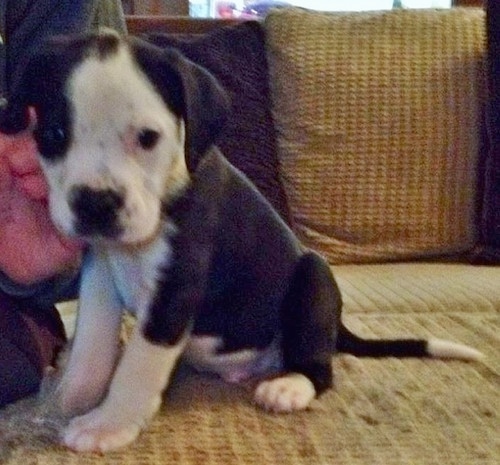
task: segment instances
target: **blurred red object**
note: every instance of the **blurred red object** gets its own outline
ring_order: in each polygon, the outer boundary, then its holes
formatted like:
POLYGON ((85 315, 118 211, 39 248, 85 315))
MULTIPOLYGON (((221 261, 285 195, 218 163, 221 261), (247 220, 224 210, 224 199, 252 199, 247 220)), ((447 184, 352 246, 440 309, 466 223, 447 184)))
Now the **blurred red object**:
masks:
POLYGON ((234 18, 238 16, 235 14, 236 10, 236 5, 234 2, 228 1, 218 1, 216 4, 215 12, 215 16, 218 18, 234 18))
POLYGON ((215 18, 230 18, 253 19, 257 19, 265 17, 270 10, 274 8, 283 8, 293 6, 289 3, 281 0, 258 0, 249 2, 244 6, 239 8, 234 1, 223 0, 221 1, 217 1, 215 9, 215 18))

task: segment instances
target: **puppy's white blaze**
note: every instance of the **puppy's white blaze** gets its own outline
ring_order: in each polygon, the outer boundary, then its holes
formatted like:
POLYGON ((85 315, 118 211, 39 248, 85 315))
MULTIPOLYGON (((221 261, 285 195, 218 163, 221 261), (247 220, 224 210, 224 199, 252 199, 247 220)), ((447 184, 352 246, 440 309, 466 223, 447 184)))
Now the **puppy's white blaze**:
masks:
POLYGON ((76 67, 69 78, 67 92, 76 116, 74 132, 74 137, 86 139, 92 138, 99 139, 104 143, 111 144, 115 143, 117 138, 125 136, 128 127, 135 127, 149 124, 155 130, 167 129, 173 132, 175 121, 158 93, 149 80, 136 64, 128 48, 123 43, 116 52, 103 59, 96 57, 89 57, 76 67), (164 119, 166 110, 170 114, 170 118, 164 119))
POLYGON ((484 359, 484 354, 475 349, 465 345, 441 339, 434 338, 427 341, 427 351, 430 356, 437 358, 450 358, 474 361, 479 361, 484 359))
POLYGON ((119 239, 127 244, 148 240, 159 231, 161 199, 174 197, 190 181, 184 157, 185 130, 183 121, 170 110, 146 75, 135 62, 125 42, 119 46, 117 51, 103 59, 92 55, 86 58, 71 73, 65 90, 71 109, 71 143, 67 153, 58 160, 44 163, 44 170, 49 181, 51 210, 54 222, 67 234, 73 234, 74 220, 69 204, 72 188, 83 185, 96 189, 117 189, 125 195, 125 207, 120 211, 119 220, 123 233, 119 239), (144 128, 158 132, 160 136, 156 145, 150 149, 141 148, 137 137, 144 128))

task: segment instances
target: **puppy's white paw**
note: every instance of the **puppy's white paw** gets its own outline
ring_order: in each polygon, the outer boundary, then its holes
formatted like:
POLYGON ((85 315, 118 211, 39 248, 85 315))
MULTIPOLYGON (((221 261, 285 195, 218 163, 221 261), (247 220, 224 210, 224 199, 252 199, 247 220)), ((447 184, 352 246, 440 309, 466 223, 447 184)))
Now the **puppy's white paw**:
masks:
POLYGON ((131 422, 121 419, 119 415, 109 415, 101 408, 96 408, 87 414, 82 416, 76 417, 72 420, 63 432, 63 444, 73 450, 81 452, 108 452, 123 447, 134 441, 138 435, 141 429, 139 424, 131 422))
POLYGON ((313 384, 306 376, 296 373, 291 373, 274 379, 261 382, 256 389, 254 400, 258 405, 267 410, 279 413, 285 413, 305 409, 315 397, 316 391, 313 384))

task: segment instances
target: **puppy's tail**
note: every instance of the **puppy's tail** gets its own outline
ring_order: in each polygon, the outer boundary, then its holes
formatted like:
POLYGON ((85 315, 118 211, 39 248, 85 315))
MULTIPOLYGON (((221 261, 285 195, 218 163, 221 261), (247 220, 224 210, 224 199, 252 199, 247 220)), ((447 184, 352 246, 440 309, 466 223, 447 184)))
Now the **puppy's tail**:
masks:
POLYGON ((484 358, 483 354, 477 350, 465 345, 445 340, 432 338, 427 340, 423 339, 397 339, 393 340, 381 339, 363 339, 349 331, 342 323, 339 330, 336 347, 338 351, 352 354, 356 356, 375 357, 427 357, 453 359, 458 359, 470 361, 478 361, 484 358))
MULTIPOLYGON (((332 324, 332 311, 335 316, 335 324, 338 329, 337 336, 334 346, 334 351, 350 353, 356 356, 375 357, 423 357, 448 358, 477 361, 483 358, 483 353, 465 345, 439 339, 420 340, 416 339, 364 339, 354 334, 343 325, 340 316, 342 304, 341 293, 332 275, 330 267, 324 259, 314 252, 308 252, 303 255, 295 271, 290 291, 287 297, 288 308, 295 309, 303 306, 309 309, 308 321, 315 324, 309 329, 304 320, 300 320, 298 314, 291 312, 294 316, 293 321, 288 328, 295 328, 295 332, 303 338, 304 331, 300 331, 301 324, 307 330, 306 334, 317 334, 320 328, 327 327, 332 324)), ((315 339, 312 337, 306 341, 310 344, 314 344, 315 339)))

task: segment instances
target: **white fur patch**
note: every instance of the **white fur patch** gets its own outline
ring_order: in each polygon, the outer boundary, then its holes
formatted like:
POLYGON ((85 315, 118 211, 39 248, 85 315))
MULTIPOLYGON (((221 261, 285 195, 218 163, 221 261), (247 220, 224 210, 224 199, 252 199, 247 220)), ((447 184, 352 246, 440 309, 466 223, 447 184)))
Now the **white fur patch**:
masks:
POLYGON ((105 249, 106 258, 112 275, 115 288, 124 306, 131 312, 137 314, 139 320, 143 319, 156 290, 157 282, 160 277, 161 270, 168 268, 172 253, 168 238, 176 229, 172 226, 167 225, 155 241, 144 245, 138 249, 123 247, 105 249), (166 232, 167 227, 172 232, 166 232))
POLYGON ((245 381, 251 377, 279 370, 281 366, 282 355, 277 341, 264 350, 255 350, 247 349, 239 351, 224 353, 217 352, 224 343, 219 337, 203 336, 190 337, 183 356, 189 364, 199 371, 204 371, 216 374, 229 383, 237 383, 245 381))
POLYGON ((289 373, 277 378, 261 382, 258 386, 255 392, 254 399, 257 404, 266 410, 278 413, 286 413, 305 409, 316 396, 316 391, 313 384, 306 376, 296 373, 289 373))
POLYGON ((428 340, 427 345, 427 351, 432 357, 441 358, 451 358, 474 361, 479 361, 484 358, 484 354, 475 349, 465 345, 445 340, 434 338, 428 340))

